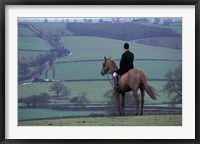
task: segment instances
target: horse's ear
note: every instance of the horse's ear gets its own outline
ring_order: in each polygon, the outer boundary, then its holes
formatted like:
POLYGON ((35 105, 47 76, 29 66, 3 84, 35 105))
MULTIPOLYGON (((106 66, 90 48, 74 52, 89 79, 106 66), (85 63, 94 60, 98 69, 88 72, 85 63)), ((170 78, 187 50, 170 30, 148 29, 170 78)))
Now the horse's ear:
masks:
POLYGON ((105 55, 104 58, 105 62, 107 59, 105 55))
POLYGON ((107 59, 111 59, 111 55, 110 57, 107 59))

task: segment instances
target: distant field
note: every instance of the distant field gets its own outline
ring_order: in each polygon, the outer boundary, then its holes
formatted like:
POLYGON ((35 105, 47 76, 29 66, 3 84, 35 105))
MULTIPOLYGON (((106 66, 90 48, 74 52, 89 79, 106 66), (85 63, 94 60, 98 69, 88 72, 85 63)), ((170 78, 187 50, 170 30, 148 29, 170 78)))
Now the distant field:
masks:
POLYGON ((66 27, 66 23, 62 23, 58 22, 59 23, 55 22, 56 23, 52 22, 50 23, 31 23, 31 25, 32 25, 37 29, 40 31, 41 31, 46 35, 50 34, 51 32, 51 34, 64 35, 73 35, 73 33, 67 30, 66 27))
MULTIPOLYGON (((72 54, 71 56, 67 56, 57 60, 55 63, 56 75, 55 79, 68 80, 73 80, 96 79, 106 79, 106 77, 101 76, 100 73, 104 56, 110 56, 115 59, 120 59, 121 55, 123 52, 123 47, 124 41, 115 40, 111 39, 95 37, 69 36, 67 37, 62 37, 61 41, 65 46, 69 48, 72 54), (70 63, 72 61, 77 60, 95 60, 97 59, 102 59, 102 61, 84 62, 70 63), (70 62, 68 63, 56 63, 56 62, 65 61, 70 62)), ((144 61, 135 61, 135 67, 142 69, 146 73, 150 79, 163 79, 166 71, 173 69, 183 62, 179 61, 159 61, 159 59, 182 60, 182 51, 173 49, 151 46, 140 44, 133 43, 129 42, 130 44, 130 49, 135 53, 135 59, 158 59, 158 61, 150 61, 152 60, 144 61)), ((93 81, 87 81, 83 82, 73 82, 65 83, 66 86, 72 89, 71 97, 81 95, 82 92, 86 92, 86 94, 92 103, 103 103, 107 100, 103 96, 107 91, 111 89, 109 82, 93 81)), ((35 94, 39 94, 42 92, 46 92, 52 95, 56 95, 49 91, 50 83, 34 83, 27 85, 19 85, 19 98, 24 97, 31 96, 35 94)), ((156 82, 151 81, 150 83, 158 90, 162 89, 165 82, 156 82)), ((160 104, 158 103, 169 101, 169 99, 161 94, 161 98, 154 102, 160 104)), ((52 80, 52 69, 48 73, 48 78, 52 80)), ((148 96, 146 96, 147 102, 152 103, 152 101, 148 100, 148 96)), ((119 65, 119 60, 115 62, 119 65)), ((41 77, 44 78, 44 76, 41 77)))
POLYGON ((36 33, 31 30, 25 26, 23 25, 18 25, 18 35, 21 36, 36 36, 36 33))
POLYGON ((32 57, 34 58, 41 54, 47 53, 45 51, 47 51, 53 48, 52 47, 46 40, 45 40, 41 38, 37 37, 18 37, 18 56, 21 57, 32 57), (42 51, 43 49, 44 51, 42 51), (32 51, 29 51, 30 50, 32 51))
POLYGON ((146 116, 122 117, 116 117, 90 118, 80 118, 66 119, 46 120, 29 121, 25 122, 19 122, 18 125, 21 126, 182 126, 182 115, 148 115, 150 116, 146 116))
POLYGON ((176 31, 180 34, 182 34, 182 26, 177 26, 173 25, 175 26, 160 26, 158 27, 168 28, 172 29, 176 31))
MULTIPOLYGON (((94 79, 105 79, 106 77, 101 76, 100 73, 102 66, 103 60, 102 58, 102 61, 95 61, 67 63, 54 63, 56 74, 55 79, 64 80, 75 80, 94 79)), ((153 79, 163 79, 166 77, 164 77, 167 71, 175 69, 178 65, 182 63, 181 61, 157 61, 149 60, 139 61, 139 60, 134 62, 135 66, 135 68, 138 68, 142 70, 147 74, 148 78, 153 79)), ((52 73, 53 73, 51 68, 50 71, 48 73, 48 78, 51 79, 53 78, 52 73)), ((119 61, 116 61, 117 65, 119 65, 119 61)), ((42 78, 45 78, 44 74, 43 73, 42 78)))
POLYGON ((37 37, 18 37, 18 49, 22 49, 33 50, 50 50, 52 47, 47 41, 41 38, 37 37))
MULTIPOLYGON (((71 89, 71 93, 69 96, 69 98, 71 98, 75 96, 79 96, 82 92, 86 92, 86 95, 88 99, 89 97, 90 103, 107 103, 108 101, 108 99, 103 95, 108 91, 112 89, 112 88, 109 82, 107 81, 83 81, 79 82, 64 82, 65 86, 71 89)), ((19 98, 26 97, 39 94, 43 92, 49 93, 51 95, 55 95, 55 93, 51 92, 50 91, 50 85, 54 83, 31 83, 33 84, 22 85, 18 85, 18 96, 19 98)), ((146 93, 145 99, 145 103, 154 104, 160 104, 164 102, 169 102, 169 100, 168 96, 167 96, 160 91, 165 83, 166 82, 158 81, 150 81, 149 84, 153 86, 156 89, 159 96, 156 101, 152 100, 146 93)))
POLYGON ((117 58, 121 57, 118 55, 123 52, 123 45, 124 41, 117 40, 104 38, 98 37, 77 36, 76 36, 70 36, 66 37, 62 37, 61 41, 72 53, 72 55, 71 56, 62 58, 57 61, 65 61, 76 60, 95 59, 103 59, 104 56, 112 56, 113 58, 117 58))
MULTIPOLYGON (((78 60, 99 59, 103 59, 104 56, 110 56, 115 59, 119 59, 120 58, 122 53, 123 53, 123 45, 125 41, 110 39, 98 37, 77 36, 69 36, 67 37, 62 37, 61 42, 71 51, 72 55, 56 60, 59 61, 69 61, 78 60)), ((130 50, 134 52, 135 56, 135 59, 170 59, 181 60, 182 58, 182 54, 180 50, 177 50, 168 48, 164 48, 155 46, 151 46, 142 44, 140 44, 129 42, 130 46, 130 50)))

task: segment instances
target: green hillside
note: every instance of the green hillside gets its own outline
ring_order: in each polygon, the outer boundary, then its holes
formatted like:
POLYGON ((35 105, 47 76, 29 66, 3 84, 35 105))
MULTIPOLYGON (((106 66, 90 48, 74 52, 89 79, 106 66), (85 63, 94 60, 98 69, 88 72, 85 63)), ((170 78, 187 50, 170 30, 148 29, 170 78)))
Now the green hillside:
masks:
POLYGON ((176 31, 177 33, 182 34, 182 26, 178 25, 177 26, 175 25, 169 26, 171 25, 167 26, 161 26, 159 27, 165 28, 169 28, 176 31))
MULTIPOLYGON (((112 88, 109 82, 107 81, 83 81, 79 82, 64 82, 65 86, 70 89, 71 89, 71 93, 69 97, 70 98, 77 96, 79 96, 82 92, 86 92, 86 95, 88 99, 89 97, 90 103, 107 103, 108 101, 108 99, 103 95, 108 91, 112 89, 112 88)), ((19 98, 32 96, 33 94, 37 95, 44 92, 48 93, 53 96, 56 94, 51 91, 50 90, 50 85, 54 84, 52 83, 33 83, 31 84, 23 85, 19 85, 18 87, 19 91, 18 92, 19 98)), ((153 86, 157 91, 160 96, 158 97, 156 101, 152 100, 146 93, 145 99, 145 103, 154 104, 160 104, 164 102, 169 102, 169 98, 167 96, 160 92, 165 82, 153 81, 152 81, 148 83, 153 86)))
MULTIPOLYGON (((54 63, 55 70, 56 74, 55 79, 62 80, 75 80, 94 79, 105 79, 105 77, 101 77, 100 72, 102 67, 103 59, 102 57, 102 61, 93 61, 79 62, 59 63, 54 63)), ((163 61, 145 60, 141 61, 137 60, 134 63, 135 67, 142 70, 147 74, 148 78, 153 79, 162 79, 166 78, 164 77, 167 71, 173 69, 174 69, 179 65, 181 64, 181 61, 163 61), (157 69, 160 68, 159 70, 157 69)), ((52 79, 53 77, 52 67, 48 73, 48 79, 52 79)), ((44 74, 40 77, 45 78, 44 74)), ((119 61, 116 61, 117 64, 119 64, 119 61)))
POLYGON ((18 36, 36 36, 36 33, 31 30, 27 27, 23 25, 18 25, 18 36))
POLYGON ((52 34, 55 35, 73 35, 73 33, 66 29, 65 23, 56 22, 46 23, 42 23, 38 22, 40 23, 29 23, 35 27, 40 31, 41 31, 46 35, 52 34))
MULTIPOLYGON (((65 46, 69 48, 72 54, 71 56, 67 56, 57 60, 54 64, 55 68, 55 79, 64 80, 75 80, 106 79, 106 77, 101 76, 100 73, 101 70, 104 56, 111 56, 115 59, 120 59, 121 54, 124 52, 122 47, 124 42, 122 41, 110 39, 94 37, 87 37, 71 36, 69 37, 63 37, 61 41, 65 46), (102 61, 94 61, 76 62, 72 62, 78 60, 95 60, 97 59, 102 60, 102 61), (67 61, 69 63, 59 63, 57 62, 67 61)), ((135 67, 143 70, 147 75, 149 79, 164 79, 164 76, 167 71, 175 68, 183 62, 179 61, 160 61, 159 59, 182 60, 182 51, 173 49, 157 47, 139 44, 134 43, 130 43, 131 50, 134 52, 136 59, 157 59, 157 61, 151 60, 135 60, 135 67)), ((106 100, 103 96, 111 87, 109 83, 105 81, 106 82, 93 81, 95 82, 88 81, 82 82, 71 82, 64 84, 72 90, 71 97, 77 96, 81 94, 82 92, 86 92, 87 97, 89 98, 91 102, 98 103, 105 102, 106 100)), ((19 85, 19 98, 24 97, 31 96, 35 94, 39 94, 43 92, 46 92, 53 96, 55 94, 51 92, 50 93, 49 88, 51 83, 34 83, 27 85, 19 85)), ((153 85, 162 97, 154 103, 160 103, 165 102, 170 100, 160 92, 165 82, 151 81, 152 87, 153 85)), ((52 68, 48 73, 48 79, 52 79, 52 68)), ((152 101, 147 97, 147 101, 152 103, 152 101)), ((120 61, 116 61, 117 65, 120 61)), ((40 78, 44 78, 43 74, 40 78)))
MULTIPOLYGON (((71 51, 72 55, 70 56, 64 57, 56 61, 69 61, 80 60, 97 59, 101 59, 105 56, 110 56, 114 59, 118 59, 120 58, 122 53, 123 53, 123 43, 124 45, 125 41, 111 39, 99 37, 76 36, 75 36, 70 36, 66 37, 62 37, 61 42, 71 51)), ((130 46, 130 50, 133 51, 135 55, 135 59, 162 59, 181 60, 182 58, 182 54, 180 50, 178 50, 167 48, 146 45, 129 42, 130 46)))
POLYGON ((34 50, 36 51, 37 50, 50 50, 52 47, 47 41, 41 38, 37 37, 19 37, 18 40, 18 49, 34 50))

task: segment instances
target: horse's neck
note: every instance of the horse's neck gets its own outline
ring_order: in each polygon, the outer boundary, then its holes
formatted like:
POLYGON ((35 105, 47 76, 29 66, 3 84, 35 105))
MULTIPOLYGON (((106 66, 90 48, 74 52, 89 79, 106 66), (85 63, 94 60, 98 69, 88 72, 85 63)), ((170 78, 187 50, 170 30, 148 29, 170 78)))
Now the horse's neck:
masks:
POLYGON ((109 68, 111 72, 112 73, 113 73, 118 69, 117 65, 113 62, 111 62, 110 68, 109 68))

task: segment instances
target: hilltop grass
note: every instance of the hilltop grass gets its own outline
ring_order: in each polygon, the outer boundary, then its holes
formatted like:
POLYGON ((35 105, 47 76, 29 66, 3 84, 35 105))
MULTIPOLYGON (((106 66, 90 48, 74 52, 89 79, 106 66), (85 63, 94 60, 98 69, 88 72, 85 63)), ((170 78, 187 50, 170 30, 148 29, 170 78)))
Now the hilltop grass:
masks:
POLYGON ((18 123, 19 126, 181 126, 182 124, 182 115, 147 115, 145 116, 140 116, 120 117, 113 117, 93 118, 78 118, 66 119, 46 120, 31 121, 21 122, 18 123))

